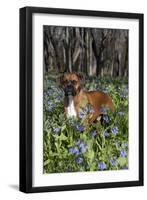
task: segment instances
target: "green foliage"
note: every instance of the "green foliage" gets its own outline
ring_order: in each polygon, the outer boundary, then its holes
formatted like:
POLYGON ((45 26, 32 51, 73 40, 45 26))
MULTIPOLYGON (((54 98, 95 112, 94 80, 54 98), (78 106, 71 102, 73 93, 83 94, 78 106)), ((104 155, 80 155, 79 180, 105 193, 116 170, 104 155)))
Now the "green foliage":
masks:
POLYGON ((95 123, 88 127, 83 127, 81 119, 73 118, 66 118, 63 107, 63 101, 64 95, 62 90, 57 86, 56 81, 53 76, 51 77, 45 76, 44 85, 44 108, 43 106, 44 117, 43 121, 44 127, 43 138, 44 136, 44 148, 43 152, 44 168, 44 173, 74 172, 79 171, 113 170, 126 169, 128 168, 128 86, 127 79, 119 78, 112 79, 108 78, 102 78, 92 77, 86 78, 85 83, 85 88, 89 90, 98 90, 103 91, 109 94, 112 98, 116 109, 114 113, 108 112, 103 118, 103 123, 95 123))

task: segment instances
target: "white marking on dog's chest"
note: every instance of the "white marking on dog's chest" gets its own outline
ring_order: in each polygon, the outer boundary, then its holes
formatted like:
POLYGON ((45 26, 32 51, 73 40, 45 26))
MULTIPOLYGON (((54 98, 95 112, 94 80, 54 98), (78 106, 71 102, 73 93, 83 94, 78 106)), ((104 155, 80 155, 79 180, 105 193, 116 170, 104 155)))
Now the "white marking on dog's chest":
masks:
POLYGON ((69 103, 67 109, 67 115, 73 117, 71 116, 75 116, 76 118, 77 115, 74 105, 73 97, 71 96, 69 96, 69 103))

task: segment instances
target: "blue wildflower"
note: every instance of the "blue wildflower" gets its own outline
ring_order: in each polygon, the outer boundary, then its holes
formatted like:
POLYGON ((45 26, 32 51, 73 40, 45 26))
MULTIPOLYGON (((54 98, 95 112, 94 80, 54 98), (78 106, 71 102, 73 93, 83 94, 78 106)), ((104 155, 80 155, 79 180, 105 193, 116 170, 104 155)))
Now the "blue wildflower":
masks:
POLYGON ((61 99, 61 97, 60 96, 56 96, 55 99, 57 99, 59 102, 61 99))
POLYGON ((93 131, 89 134, 93 137, 95 137, 97 135, 97 131, 95 130, 93 131))
POLYGON ((124 149, 128 147, 128 143, 127 142, 123 142, 121 145, 123 149, 124 147, 124 149))
POLYGON ((83 142, 82 141, 79 145, 80 151, 81 153, 85 153, 87 149, 87 145, 83 142))
POLYGON ((79 111, 79 115, 80 119, 82 119, 87 115, 85 113, 81 111, 80 113, 79 111))
POLYGON ((117 161, 116 160, 111 158, 110 160, 110 164, 113 166, 116 166, 117 165, 117 161))
POLYGON ((53 93, 53 92, 50 88, 47 92, 48 95, 52 95, 53 93))
POLYGON ((118 115, 123 116, 126 114, 123 112, 118 112, 118 115))
POLYGON ((75 160, 77 164, 81 164, 83 162, 83 158, 81 157, 76 158, 75 160))
POLYGON ((107 169, 107 165, 103 162, 98 162, 98 168, 99 170, 103 170, 107 169))
POLYGON ((76 125, 76 127, 77 131, 82 132, 84 131, 84 126, 80 125, 76 125))
POLYGON ((127 152, 124 150, 126 149, 122 149, 120 153, 121 158, 122 157, 126 157, 127 156, 127 152))
POLYGON ((105 114, 107 114, 108 110, 108 108, 106 107, 101 107, 100 111, 105 114))
POLYGON ((107 123, 109 123, 110 119, 108 116, 109 115, 103 115, 103 120, 107 123))
POLYGON ((117 126, 116 126, 111 129, 112 133, 112 134, 117 135, 119 130, 117 126))
POLYGON ((50 106, 54 105, 53 104, 53 103, 50 99, 48 102, 49 107, 50 106))
POLYGON ((81 153, 85 153, 88 147, 87 148, 87 144, 85 144, 80 138, 76 143, 77 147, 78 145, 81 153))
POLYGON ((50 112, 55 108, 55 104, 53 104, 53 101, 49 100, 48 103, 48 107, 49 105, 48 111, 50 111, 50 112))
POLYGON ((109 137, 110 134, 106 131, 105 130, 104 135, 105 137, 109 137))
POLYGON ((60 128, 56 127, 58 128, 53 128, 54 131, 57 135, 60 131, 60 128))
POLYGON ((70 153, 73 154, 78 155, 79 153, 79 149, 76 147, 71 147, 69 150, 70 153))

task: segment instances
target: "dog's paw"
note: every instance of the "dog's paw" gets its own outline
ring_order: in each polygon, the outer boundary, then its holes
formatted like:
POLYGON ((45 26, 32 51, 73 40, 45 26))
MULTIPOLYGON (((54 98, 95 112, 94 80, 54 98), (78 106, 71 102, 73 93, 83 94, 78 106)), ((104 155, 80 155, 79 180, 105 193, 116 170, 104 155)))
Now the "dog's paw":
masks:
POLYGON ((97 119, 98 122, 101 120, 102 116, 98 116, 97 119))
POLYGON ((94 113, 89 113, 82 122, 84 126, 88 126, 92 124, 93 123, 99 123, 101 120, 102 115, 101 117, 100 115, 98 116, 94 113))

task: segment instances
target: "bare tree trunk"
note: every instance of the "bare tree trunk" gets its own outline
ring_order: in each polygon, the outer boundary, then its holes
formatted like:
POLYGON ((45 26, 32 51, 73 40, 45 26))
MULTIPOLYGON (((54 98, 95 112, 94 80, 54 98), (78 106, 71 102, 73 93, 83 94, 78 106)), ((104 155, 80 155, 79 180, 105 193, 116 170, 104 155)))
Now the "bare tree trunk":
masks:
POLYGON ((78 49, 77 47, 73 55, 73 66, 77 60, 79 56, 81 51, 80 46, 78 49))
POLYGON ((61 71, 60 58, 58 54, 58 47, 54 39, 53 38, 53 37, 50 30, 49 31, 49 38, 54 49, 54 50, 56 61, 58 71, 60 74, 61 71))
POLYGON ((81 72, 83 72, 84 64, 84 44, 83 46, 84 41, 83 36, 84 38, 84 32, 83 28, 79 28, 81 29, 81 64, 80 69, 81 67, 81 72))
POLYGON ((89 43, 89 74, 92 75, 93 74, 92 70, 93 66, 93 63, 92 54, 93 56, 92 51, 92 39, 90 36, 89 43))
POLYGON ((75 28, 74 34, 73 35, 73 39, 74 47, 72 59, 73 68, 75 69, 77 67, 74 66, 79 57, 81 52, 80 43, 81 40, 79 28, 75 28))
POLYGON ((63 49, 63 58, 64 70, 65 72, 66 60, 66 52, 64 46, 63 49))
POLYGON ((95 56, 97 66, 96 70, 96 74, 98 77, 100 70, 100 65, 99 67, 100 62, 99 58, 100 59, 98 52, 97 54, 97 50, 96 45, 94 39, 92 43, 93 51, 93 52, 95 56))
POLYGON ((69 29, 70 28, 66 27, 66 67, 67 71, 71 72, 72 71, 71 66, 71 53, 70 42, 69 33, 69 29))
POLYGON ((106 35, 105 37, 103 30, 101 33, 101 40, 99 48, 99 51, 97 48, 96 44, 97 42, 92 31, 91 32, 93 39, 92 45, 94 54, 95 56, 96 61, 97 65, 96 74, 98 77, 100 74, 101 69, 100 68, 101 56, 103 51, 105 47, 104 46, 104 42, 106 38, 106 35))
POLYGON ((84 73, 88 75, 95 75, 99 76, 110 75, 111 77, 116 76, 128 76, 128 31, 126 30, 101 29, 92 28, 66 27, 44 26, 44 61, 43 63, 45 72, 52 71, 58 71, 56 72, 67 71, 71 72, 74 71, 79 71, 84 73))

